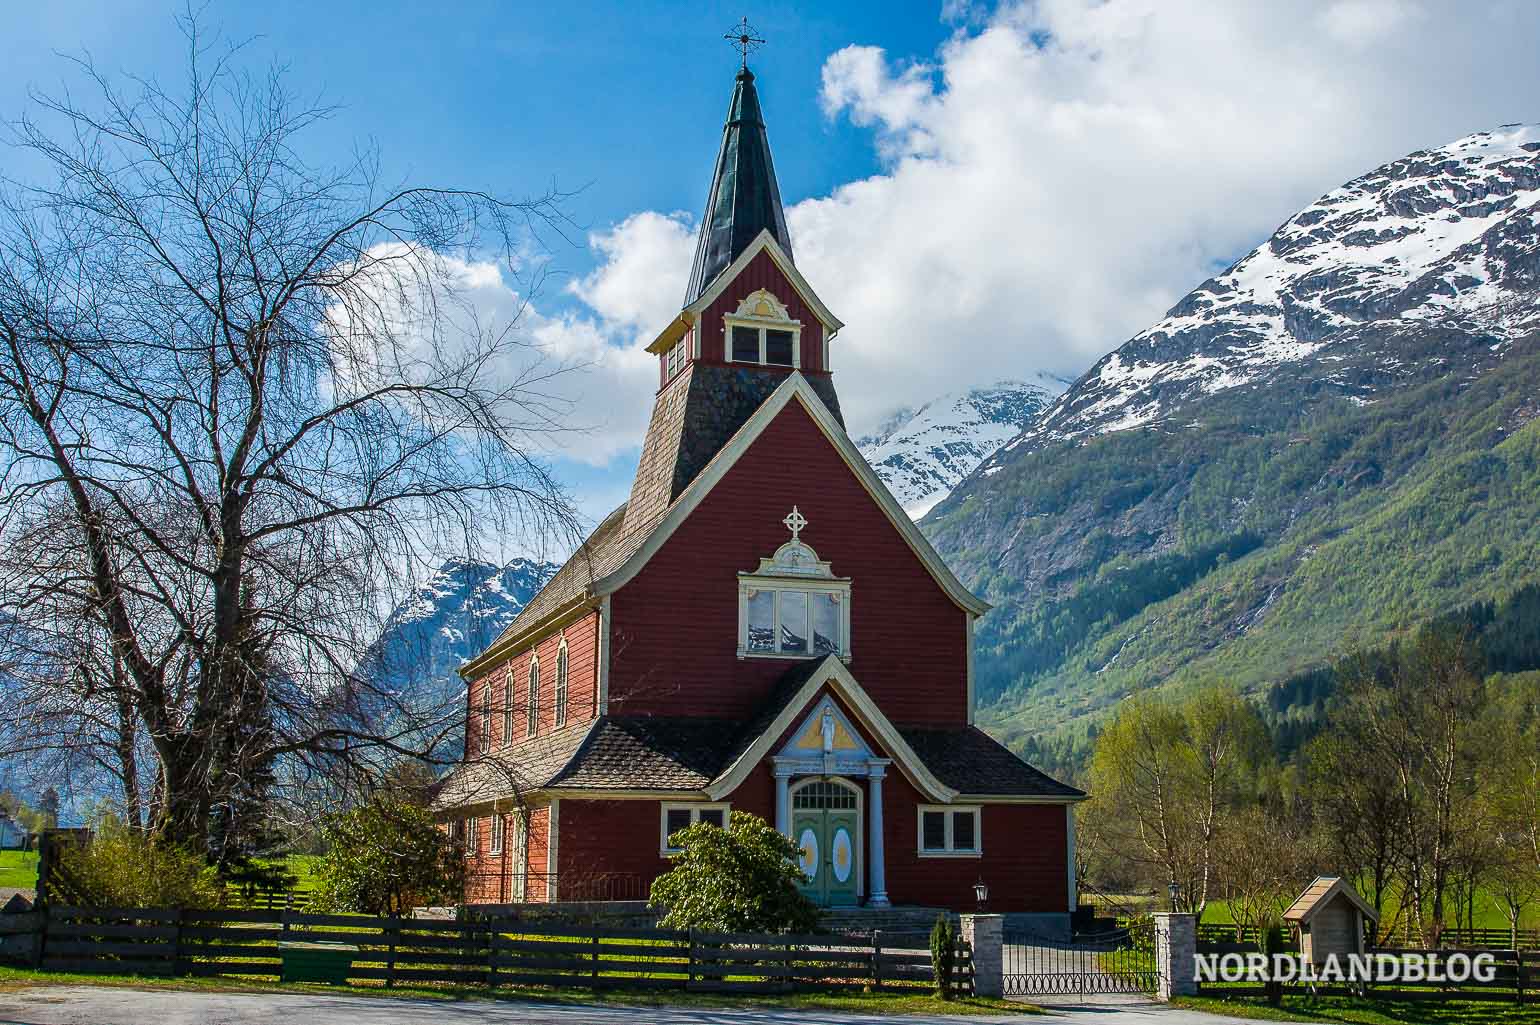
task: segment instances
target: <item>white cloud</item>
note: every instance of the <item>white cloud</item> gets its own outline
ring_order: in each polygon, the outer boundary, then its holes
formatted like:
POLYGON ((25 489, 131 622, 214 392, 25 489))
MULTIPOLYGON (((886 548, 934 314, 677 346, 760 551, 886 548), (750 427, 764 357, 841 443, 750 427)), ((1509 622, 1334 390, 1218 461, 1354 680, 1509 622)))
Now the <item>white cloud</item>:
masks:
MULTIPOLYGON (((947 5, 957 31, 937 54, 899 58, 856 44, 826 59, 821 100, 827 113, 872 129, 883 172, 798 203, 787 211, 799 267, 847 326, 835 344, 836 383, 853 430, 871 426, 886 410, 946 391, 1038 369, 1075 373, 1150 323, 1221 264, 1254 247, 1295 210, 1354 175, 1420 146, 1436 145, 1504 121, 1540 119, 1540 73, 1525 51, 1540 34, 1540 4, 1496 3, 1484 6, 1364 0, 1291 4, 1158 0, 1046 0, 979 13, 978 5, 947 5)), ((685 220, 677 215, 639 214, 593 242, 607 262, 576 289, 617 341, 623 333, 649 337, 674 314, 690 254, 685 220)), ((767 110, 775 136, 817 130, 780 121, 767 110)), ((640 426, 616 446, 640 440, 640 426)), ((651 403, 638 399, 638 424, 651 403)))

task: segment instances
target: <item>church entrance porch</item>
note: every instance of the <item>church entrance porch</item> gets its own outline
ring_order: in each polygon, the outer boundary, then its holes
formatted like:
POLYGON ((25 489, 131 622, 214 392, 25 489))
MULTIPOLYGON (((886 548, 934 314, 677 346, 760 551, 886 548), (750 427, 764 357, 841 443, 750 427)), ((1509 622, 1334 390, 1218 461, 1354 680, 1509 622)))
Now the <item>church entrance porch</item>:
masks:
POLYGON ((792 789, 791 834, 799 846, 799 866, 809 880, 801 889, 813 902, 826 907, 854 906, 857 902, 861 824, 861 795, 857 788, 842 780, 815 780, 802 783, 792 789))

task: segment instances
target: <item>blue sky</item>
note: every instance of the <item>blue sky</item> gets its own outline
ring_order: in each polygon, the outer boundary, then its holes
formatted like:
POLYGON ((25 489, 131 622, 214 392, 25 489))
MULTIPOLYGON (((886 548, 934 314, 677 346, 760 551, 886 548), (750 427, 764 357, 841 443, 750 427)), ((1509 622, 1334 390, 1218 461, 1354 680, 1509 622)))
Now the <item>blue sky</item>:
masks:
MULTIPOLYGON (((388 178, 524 194, 584 187, 567 205, 579 237, 552 253, 560 277, 536 298, 525 329, 542 351, 587 368, 562 384, 582 428, 552 456, 584 512, 598 517, 625 496, 656 382, 655 366, 640 350, 677 310, 737 60, 722 36, 744 12, 770 43, 754 60, 799 267, 847 326, 834 345, 835 378, 852 432, 944 392, 1045 371, 1072 376, 1161 316, 1179 298, 1318 196, 1384 161, 1509 121, 1540 121, 1540 5, 1524 0, 1302 0, 1284 5, 1264 0, 1034 0, 976 3, 686 5, 665 3, 214 3, 204 13, 229 38, 251 37, 250 65, 284 62, 292 87, 342 105, 337 117, 307 141, 311 160, 342 158, 359 139, 377 143, 388 178)), ((21 113, 29 86, 54 88, 70 71, 54 52, 89 50, 104 67, 175 78, 184 54, 170 3, 55 1, 12 6, 4 23, 8 61, 0 69, 0 117, 21 113)), ((508 308, 511 291, 489 289, 490 309, 508 308)))

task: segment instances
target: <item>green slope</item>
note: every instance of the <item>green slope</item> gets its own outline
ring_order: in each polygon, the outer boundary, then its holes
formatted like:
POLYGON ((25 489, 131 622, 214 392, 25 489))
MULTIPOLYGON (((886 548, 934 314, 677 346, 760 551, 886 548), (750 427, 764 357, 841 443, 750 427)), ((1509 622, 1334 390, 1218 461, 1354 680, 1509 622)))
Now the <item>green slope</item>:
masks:
POLYGON ((1477 600, 1500 598, 1540 576, 1540 351, 1532 339, 1502 360, 1441 361, 1416 381, 1387 389, 1373 403, 1361 404, 1317 390, 1306 376, 1280 378, 1256 389, 1211 398, 1158 426, 1028 451, 983 486, 964 487, 925 524, 953 567, 998 606, 979 628, 978 674, 986 724, 1015 747, 1058 767, 1072 761, 1107 708, 1133 690, 1219 677, 1251 692, 1477 600))

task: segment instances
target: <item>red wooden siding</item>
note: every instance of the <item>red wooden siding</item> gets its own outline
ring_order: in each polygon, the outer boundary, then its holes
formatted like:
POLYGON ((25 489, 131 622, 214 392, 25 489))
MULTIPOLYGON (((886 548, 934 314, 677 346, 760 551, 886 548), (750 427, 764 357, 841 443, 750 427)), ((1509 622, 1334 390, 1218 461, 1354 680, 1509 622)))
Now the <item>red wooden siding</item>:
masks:
POLYGON ((920 724, 966 723, 966 614, 951 601, 799 403, 793 402, 779 415, 640 572, 612 598, 610 705, 615 714, 708 716, 747 719, 758 709, 776 680, 796 664, 788 659, 737 659, 737 572, 752 570, 789 538, 781 520, 795 503, 810 523, 801 535, 840 576, 852 577, 851 672, 894 722, 920 724))
POLYGON ((570 725, 594 718, 597 699, 599 613, 593 612, 543 637, 482 673, 468 687, 466 757, 479 756, 482 725, 481 700, 484 688, 492 689, 492 752, 496 752, 510 746, 515 748, 528 739, 528 678, 531 655, 538 652, 540 664, 540 683, 536 732, 543 735, 555 729, 555 697, 557 656, 563 635, 568 644, 568 695, 566 725, 570 725), (513 717, 511 738, 503 735, 506 669, 513 668, 513 717))
POLYGON ((767 289, 787 307, 791 319, 801 322, 801 367, 804 371, 821 372, 827 369, 823 357, 823 327, 817 316, 766 252, 761 251, 704 311, 699 322, 702 361, 720 363, 726 360, 724 317, 735 312, 744 297, 761 288, 767 289))
MULTIPOLYGON (((981 857, 919 857, 917 806, 927 803, 895 765, 883 782, 884 834, 887 891, 892 904, 974 910, 974 884, 982 879, 990 888, 990 912, 1066 913, 1069 909, 1066 815, 1063 805, 983 805, 981 817, 981 857)), ((662 800, 577 800, 565 798, 560 802, 559 873, 579 877, 601 872, 636 876, 644 892, 671 863, 658 852, 662 800)), ((747 811, 774 823, 775 781, 769 764, 758 765, 728 799, 733 811, 747 811)), ((850 780, 863 791, 863 829, 870 827, 869 782, 859 778, 850 780)), ((864 873, 870 842, 863 832, 861 855, 864 873)), ((802 722, 798 717, 786 736, 802 722)))

